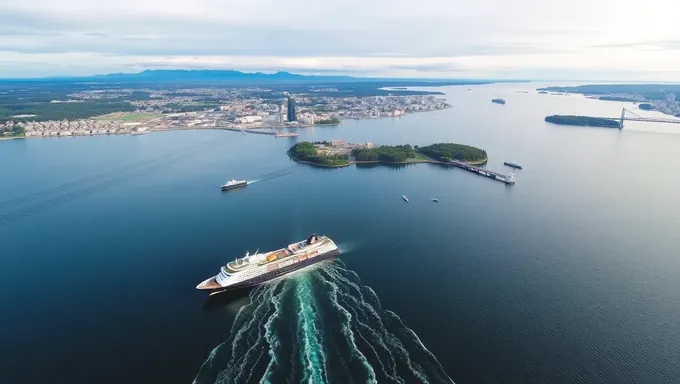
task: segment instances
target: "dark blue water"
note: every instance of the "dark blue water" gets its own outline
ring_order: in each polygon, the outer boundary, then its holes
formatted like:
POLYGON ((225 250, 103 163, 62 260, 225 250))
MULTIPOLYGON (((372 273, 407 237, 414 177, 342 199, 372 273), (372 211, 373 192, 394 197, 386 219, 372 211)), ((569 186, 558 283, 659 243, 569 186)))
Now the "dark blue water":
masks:
POLYGON ((341 127, 304 130, 300 139, 422 144, 453 141, 485 148, 489 153, 489 169, 509 171, 501 162, 514 159, 524 165, 513 188, 460 170, 428 165, 401 167, 350 167, 332 171, 292 164, 284 152, 295 140, 220 131, 187 131, 144 135, 0 141, 0 383, 71 382, 75 383, 226 382, 270 381, 389 382, 562 382, 680 382, 680 204, 677 197, 680 189, 680 127, 630 122, 623 131, 555 126, 542 122, 546 114, 618 115, 624 103, 594 101, 580 97, 516 93, 535 88, 536 84, 446 88, 453 109, 395 119, 345 122, 341 127), (312 231, 329 235, 342 247, 341 263, 332 263, 242 296, 208 303, 194 285, 217 272, 220 265, 248 250, 270 250, 303 238, 312 231), (231 177, 256 181, 244 189, 221 194, 218 186, 231 177), (506 106, 491 104, 491 97, 505 97, 506 106))

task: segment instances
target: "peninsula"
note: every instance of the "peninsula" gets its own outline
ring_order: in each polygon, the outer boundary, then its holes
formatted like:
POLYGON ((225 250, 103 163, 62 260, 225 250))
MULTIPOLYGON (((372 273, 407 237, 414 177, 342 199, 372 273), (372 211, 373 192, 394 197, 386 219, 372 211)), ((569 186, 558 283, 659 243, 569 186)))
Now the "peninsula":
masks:
POLYGON ((593 117, 569 115, 552 115, 546 117, 544 121, 551 123, 561 125, 583 126, 611 128, 621 128, 620 122, 613 119, 593 117))
POLYGON ((586 85, 562 87, 553 87, 539 88, 538 92, 559 92, 567 94, 582 94, 589 98, 610 101, 618 101, 644 103, 639 106, 640 109, 645 110, 653 109, 668 115, 680 115, 680 84, 586 84, 586 85), (648 105, 648 107, 642 107, 642 105, 648 105))

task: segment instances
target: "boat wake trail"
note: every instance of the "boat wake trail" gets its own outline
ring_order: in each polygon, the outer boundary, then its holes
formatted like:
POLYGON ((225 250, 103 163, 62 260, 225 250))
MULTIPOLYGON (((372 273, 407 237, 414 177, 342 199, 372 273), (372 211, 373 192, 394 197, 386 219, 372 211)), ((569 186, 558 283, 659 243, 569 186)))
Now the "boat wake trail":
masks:
POLYGON ((194 383, 248 383, 252 382, 271 383, 287 382, 322 383, 453 383, 437 360, 425 347, 413 331, 406 327, 395 313, 383 309, 374 291, 360 283, 358 276, 337 260, 320 267, 253 290, 250 294, 250 303, 241 308, 234 321, 229 339, 214 349, 199 371, 194 383))
POLYGON ((338 243, 337 245, 341 253, 341 254, 345 255, 352 252, 356 247, 356 244, 352 242, 346 242, 342 243, 338 243))
POLYGON ((256 181, 258 182, 271 180, 288 175, 301 170, 303 168, 297 165, 292 165, 294 166, 289 166, 279 170, 260 176, 256 181))
POLYGON ((166 167, 201 153, 212 147, 223 144, 225 140, 207 141, 183 150, 170 152, 135 163, 123 166, 78 180, 11 200, 0 202, 0 210, 9 206, 15 209, 9 213, 0 212, 0 227, 7 225, 44 211, 93 194, 126 182, 130 180, 166 167))

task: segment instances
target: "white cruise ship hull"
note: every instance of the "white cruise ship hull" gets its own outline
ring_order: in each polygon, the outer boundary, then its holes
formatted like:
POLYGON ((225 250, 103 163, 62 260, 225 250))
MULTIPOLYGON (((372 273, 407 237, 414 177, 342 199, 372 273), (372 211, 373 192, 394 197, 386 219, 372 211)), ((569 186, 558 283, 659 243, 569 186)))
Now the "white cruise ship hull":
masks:
POLYGON ((329 243, 302 249, 282 259, 251 267, 245 270, 235 273, 229 273, 226 267, 222 267, 220 273, 200 283, 196 288, 200 290, 213 291, 222 291, 239 289, 257 286, 293 273, 299 270, 320 262, 334 258, 339 255, 339 250, 335 244, 329 240, 329 243))

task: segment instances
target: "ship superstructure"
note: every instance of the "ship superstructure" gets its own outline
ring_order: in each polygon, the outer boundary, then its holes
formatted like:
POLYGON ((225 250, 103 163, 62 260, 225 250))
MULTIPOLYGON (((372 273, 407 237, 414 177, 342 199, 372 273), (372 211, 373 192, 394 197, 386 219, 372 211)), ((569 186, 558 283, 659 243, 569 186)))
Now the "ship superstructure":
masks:
POLYGON ((233 179, 221 186, 222 191, 224 191, 237 188, 244 187, 248 184, 246 180, 235 180, 233 179))
POLYGON ((264 253, 256 253, 251 256, 248 252, 244 257, 233 260, 220 268, 220 273, 200 283, 196 288, 200 290, 221 291, 256 286, 327 259, 333 258, 339 254, 339 249, 331 239, 325 236, 320 236, 313 234, 305 240, 291 244, 284 248, 264 253))

